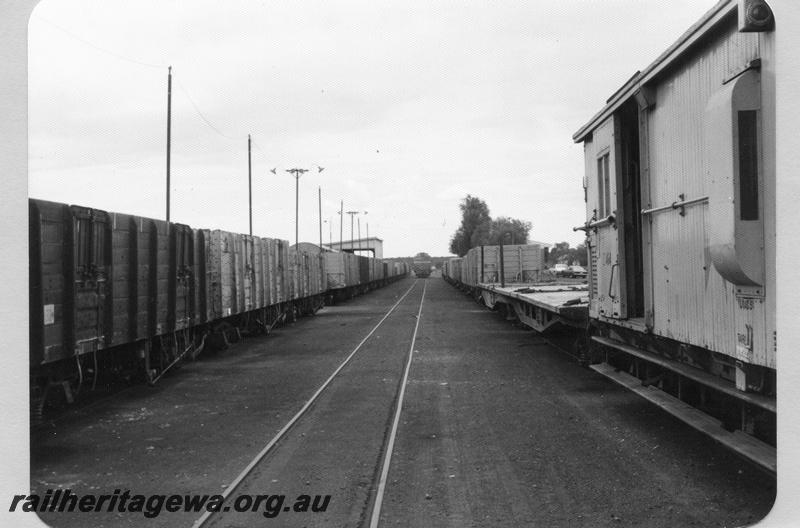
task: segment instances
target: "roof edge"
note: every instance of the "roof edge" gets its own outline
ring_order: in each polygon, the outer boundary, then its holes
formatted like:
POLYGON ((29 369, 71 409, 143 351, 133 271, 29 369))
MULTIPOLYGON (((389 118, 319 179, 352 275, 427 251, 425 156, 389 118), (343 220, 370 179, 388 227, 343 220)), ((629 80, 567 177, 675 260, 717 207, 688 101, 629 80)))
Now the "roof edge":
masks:
POLYGON ((603 121, 645 84, 680 57, 699 39, 737 8, 738 0, 721 0, 694 24, 674 43, 662 53, 659 57, 637 76, 630 79, 607 100, 607 104, 584 125, 573 134, 572 138, 575 143, 581 142, 603 121))

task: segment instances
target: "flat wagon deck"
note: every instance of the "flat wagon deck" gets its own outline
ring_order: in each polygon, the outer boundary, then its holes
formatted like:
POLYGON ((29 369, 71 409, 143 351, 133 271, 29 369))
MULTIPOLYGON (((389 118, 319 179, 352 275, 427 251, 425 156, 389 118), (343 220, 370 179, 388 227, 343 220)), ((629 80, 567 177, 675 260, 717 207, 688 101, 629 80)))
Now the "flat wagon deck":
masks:
POLYGON ((539 332, 544 332, 556 325, 562 325, 578 328, 585 328, 588 318, 588 292, 586 284, 574 283, 539 283, 527 284, 519 283, 502 285, 498 283, 479 283, 475 288, 485 304, 490 308, 494 308, 499 304, 504 304, 513 309, 513 313, 522 323, 539 332))

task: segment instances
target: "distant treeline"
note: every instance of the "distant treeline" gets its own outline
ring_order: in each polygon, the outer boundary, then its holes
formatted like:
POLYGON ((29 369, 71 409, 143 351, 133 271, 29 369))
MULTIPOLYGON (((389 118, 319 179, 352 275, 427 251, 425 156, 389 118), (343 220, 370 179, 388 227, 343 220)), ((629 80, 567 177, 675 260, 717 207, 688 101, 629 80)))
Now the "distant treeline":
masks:
POLYGON ((548 266, 558 263, 562 263, 571 265, 577 263, 578 265, 585 266, 589 263, 585 245, 582 243, 571 249, 568 242, 559 242, 554 245, 554 247, 549 249, 547 259, 548 266))
POLYGON ((462 213, 462 220, 461 224, 451 239, 449 251, 462 258, 471 248, 483 245, 518 244, 526 244, 532 226, 530 222, 502 216, 494 219, 490 216, 488 205, 478 197, 467 195, 459 205, 462 213))

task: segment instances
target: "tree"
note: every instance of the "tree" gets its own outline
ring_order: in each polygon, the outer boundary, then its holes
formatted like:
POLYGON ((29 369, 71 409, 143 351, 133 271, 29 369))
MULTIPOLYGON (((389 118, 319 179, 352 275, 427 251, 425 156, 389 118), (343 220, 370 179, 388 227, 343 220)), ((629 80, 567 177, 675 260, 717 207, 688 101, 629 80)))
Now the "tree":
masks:
POLYGON ((491 218, 489 214, 489 209, 485 202, 479 198, 467 195, 459 206, 462 213, 462 222, 458 229, 451 239, 450 246, 451 253, 463 257, 473 245, 473 241, 477 238, 483 238, 483 232, 489 233, 490 229, 491 218))
POLYGON ((549 251, 547 260, 550 265, 558 263, 571 264, 577 262, 579 265, 586 266, 588 262, 585 244, 580 244, 574 248, 570 248, 568 242, 559 242, 549 251))
POLYGON ((476 247, 482 245, 487 245, 491 236, 492 224, 493 220, 489 219, 478 225, 473 232, 469 242, 469 248, 476 247))
POLYGON ((587 250, 585 244, 581 243, 573 250, 573 261, 577 261, 579 265, 584 266, 588 266, 588 257, 587 250))
POLYGON ((504 244, 526 244, 528 241, 528 235, 532 226, 531 223, 517 219, 505 217, 500 217, 491 221, 491 226, 487 242, 483 243, 490 245, 498 245, 502 242, 504 244))
POLYGON ((550 264, 562 263, 566 263, 569 259, 569 242, 560 242, 555 244, 553 248, 552 247, 548 253, 548 260, 550 264))
POLYGON ((530 222, 520 220, 508 217, 491 218, 488 207, 484 201, 468 194, 459 206, 462 212, 462 223, 452 238, 450 244, 450 252, 463 257, 471 248, 483 245, 499 245, 502 239, 502 244, 526 244, 532 226, 530 222))

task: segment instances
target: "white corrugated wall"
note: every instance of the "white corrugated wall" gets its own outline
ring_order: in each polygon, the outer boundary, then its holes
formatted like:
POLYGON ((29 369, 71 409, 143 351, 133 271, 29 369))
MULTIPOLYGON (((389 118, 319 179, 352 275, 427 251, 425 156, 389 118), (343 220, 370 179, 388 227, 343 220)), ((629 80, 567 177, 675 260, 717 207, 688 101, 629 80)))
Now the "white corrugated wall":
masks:
MULTIPOLYGON (((756 302, 755 309, 744 313, 739 309, 733 285, 725 281, 714 268, 707 250, 707 228, 711 219, 707 214, 707 204, 686 207, 684 216, 673 210, 652 214, 654 319, 654 333, 734 356, 737 338, 736 321, 744 316, 753 327, 753 358, 739 358, 774 367, 766 356, 766 335, 764 302, 756 302)), ((706 174, 703 130, 706 104, 711 95, 721 88, 724 80, 743 70, 749 61, 759 57, 758 34, 739 33, 733 24, 726 33, 707 45, 701 55, 677 66, 656 88, 656 104, 649 117, 650 197, 653 208, 671 204, 683 194, 685 200, 709 195, 709 179, 706 174)))

